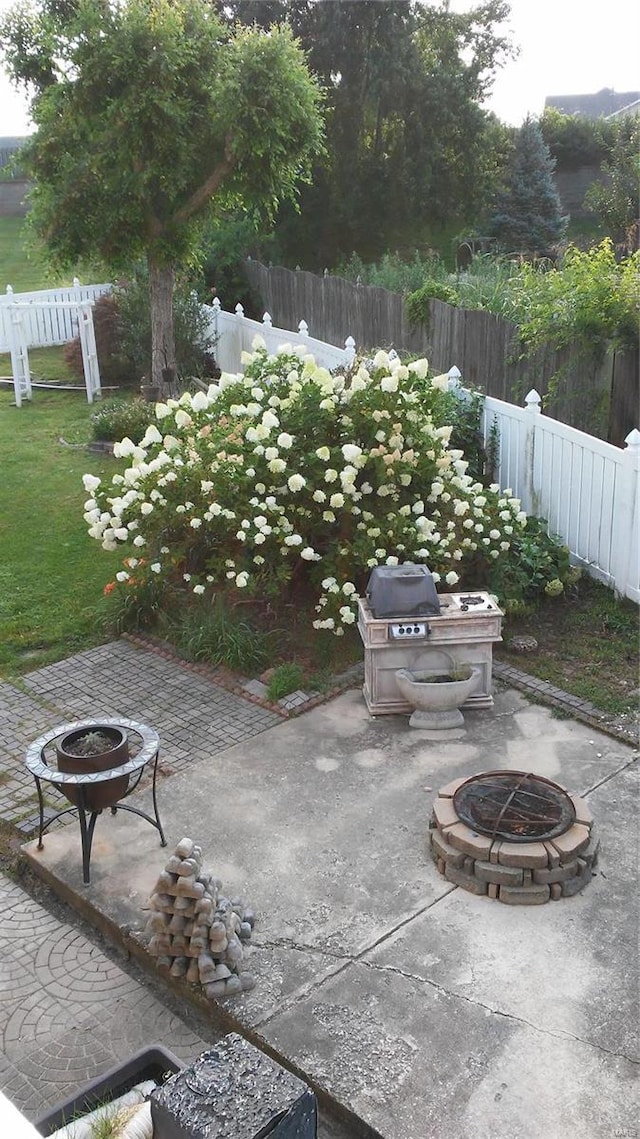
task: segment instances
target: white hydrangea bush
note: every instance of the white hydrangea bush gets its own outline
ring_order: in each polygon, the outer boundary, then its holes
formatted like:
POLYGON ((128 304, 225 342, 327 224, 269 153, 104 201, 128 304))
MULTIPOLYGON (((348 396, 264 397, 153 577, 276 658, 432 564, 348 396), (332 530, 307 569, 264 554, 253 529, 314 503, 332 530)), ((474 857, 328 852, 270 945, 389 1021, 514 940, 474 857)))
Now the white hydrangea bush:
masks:
POLYGON ((281 592, 302 580, 314 590, 315 627, 341 635, 357 618, 357 597, 374 565, 425 562, 442 588, 455 588, 464 576, 481 589, 493 563, 509 550, 512 535, 527 521, 518 501, 495 485, 487 489, 469 477, 463 452, 449 447, 451 428, 434 424, 433 412, 448 377, 429 379, 426 359, 405 365, 380 350, 368 364, 360 360, 345 374, 331 374, 302 349, 285 345, 273 356, 257 338, 253 352, 243 355, 244 374, 223 376, 207 390, 156 405, 156 419, 138 446, 126 438, 115 445, 115 455, 129 459, 129 466, 105 488, 95 476, 84 475, 84 487, 91 495, 84 514, 91 536, 106 550, 122 549, 125 557, 116 582, 127 588, 152 579, 178 585, 197 595, 231 588, 259 594, 269 589, 281 592))

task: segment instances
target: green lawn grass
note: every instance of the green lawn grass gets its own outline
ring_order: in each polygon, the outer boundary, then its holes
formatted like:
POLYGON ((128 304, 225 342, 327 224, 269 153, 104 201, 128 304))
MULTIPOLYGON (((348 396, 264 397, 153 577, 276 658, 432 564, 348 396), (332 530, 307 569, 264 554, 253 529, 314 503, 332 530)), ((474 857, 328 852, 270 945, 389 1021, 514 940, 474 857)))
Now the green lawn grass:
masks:
POLYGON ((75 276, 85 283, 97 283, 105 280, 105 270, 86 265, 80 265, 73 270, 63 273, 56 273, 49 267, 44 254, 31 237, 24 217, 0 217, 0 292, 5 292, 7 285, 11 285, 15 293, 33 291, 71 284, 75 276))
POLYGON ((87 496, 82 484, 83 472, 109 477, 122 465, 109 457, 90 454, 81 445, 90 440, 89 408, 84 395, 58 392, 39 391, 19 409, 13 405, 13 393, 2 391, 0 395, 0 452, 3 456, 0 502, 0 675, 17 675, 107 639, 110 634, 104 623, 105 605, 101 590, 119 566, 119 555, 106 553, 88 534, 82 515, 87 496))
POLYGON ((0 217, 0 289, 3 293, 9 284, 15 293, 33 291, 72 283, 73 273, 63 276, 53 273, 48 267, 44 256, 29 239, 25 217, 0 217))
MULTIPOLYGON (((85 267, 76 273, 56 274, 49 269, 44 257, 30 241, 24 217, 0 217, 0 292, 4 293, 7 285, 11 285, 15 293, 35 291, 70 284, 76 274, 84 282, 99 282, 105 280, 104 271, 93 271, 85 267)), ((64 359, 64 346, 29 350, 29 363, 33 381, 73 383, 82 383, 70 370, 64 359)), ((9 353, 0 353, 0 377, 12 377, 11 360, 9 353)))

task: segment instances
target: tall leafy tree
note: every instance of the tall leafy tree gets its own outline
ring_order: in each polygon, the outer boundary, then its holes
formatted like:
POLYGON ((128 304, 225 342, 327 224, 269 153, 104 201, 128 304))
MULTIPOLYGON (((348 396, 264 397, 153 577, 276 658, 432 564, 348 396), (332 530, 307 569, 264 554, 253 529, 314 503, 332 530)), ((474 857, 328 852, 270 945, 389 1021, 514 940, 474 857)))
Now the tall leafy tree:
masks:
POLYGON ((335 263, 337 258, 356 249, 364 256, 377 256, 383 249, 409 243, 415 246, 429 225, 460 224, 477 214, 493 172, 496 137, 495 121, 479 105, 501 60, 510 49, 496 29, 509 10, 503 0, 489 0, 465 15, 452 13, 447 2, 427 5, 410 0, 267 0, 218 0, 219 9, 230 19, 257 20, 265 26, 286 16, 309 54, 310 66, 324 84, 327 100, 327 158, 314 171, 313 184, 303 190, 299 217, 285 207, 278 217, 278 238, 286 259, 316 266, 335 263))
POLYGON ((490 235, 496 238, 500 245, 510 251, 544 252, 562 240, 566 232, 567 218, 562 215, 560 199, 553 179, 555 163, 544 140, 538 123, 528 116, 517 133, 504 187, 498 194, 489 226, 490 235))
POLYGON ((152 383, 171 378, 175 368, 172 302, 175 267, 193 254, 202 219, 240 204, 246 211, 273 214, 281 200, 294 197, 299 182, 310 176, 312 159, 322 148, 321 94, 307 67, 303 53, 287 27, 231 29, 205 0, 42 0, 34 7, 23 6, 10 13, 0 29, 0 46, 14 80, 32 90, 32 116, 37 129, 20 156, 36 184, 31 199, 33 225, 44 239, 53 260, 64 266, 81 258, 100 259, 117 272, 143 256, 148 263, 152 319, 152 383))
POLYGON ((604 183, 593 183, 587 192, 585 203, 599 218, 607 235, 618 245, 623 246, 625 252, 631 254, 638 248, 640 219, 640 119, 636 116, 627 116, 615 122, 615 133, 609 147, 609 151, 601 167, 607 177, 604 183))

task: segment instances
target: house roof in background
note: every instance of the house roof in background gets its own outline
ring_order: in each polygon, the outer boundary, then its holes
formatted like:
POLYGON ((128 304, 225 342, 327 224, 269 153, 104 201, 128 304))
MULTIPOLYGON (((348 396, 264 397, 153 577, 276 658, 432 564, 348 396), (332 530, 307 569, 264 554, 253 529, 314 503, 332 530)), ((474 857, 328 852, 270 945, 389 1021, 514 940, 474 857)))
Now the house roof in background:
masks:
POLYGON ((619 93, 609 88, 605 88, 594 94, 559 95, 547 96, 545 100, 545 107, 551 107, 565 114, 591 118, 608 117, 623 113, 635 113, 637 104, 640 99, 640 91, 634 91, 619 93))

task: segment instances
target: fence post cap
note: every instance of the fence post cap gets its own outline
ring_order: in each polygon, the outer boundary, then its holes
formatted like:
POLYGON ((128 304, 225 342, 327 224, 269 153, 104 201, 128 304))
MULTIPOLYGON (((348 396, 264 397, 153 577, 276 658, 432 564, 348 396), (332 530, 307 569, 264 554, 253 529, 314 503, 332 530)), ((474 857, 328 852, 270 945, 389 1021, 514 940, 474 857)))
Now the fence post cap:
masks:
POLYGON ((263 324, 268 326, 272 326, 272 320, 271 316, 268 311, 265 311, 263 315, 263 324))
POLYGON ((236 315, 240 317, 244 316, 244 309, 241 303, 238 302, 235 307, 235 311, 236 315))
POLYGON ((633 428, 625 438, 625 443, 627 448, 636 449, 640 449, 640 430, 633 428))
POLYGON ((345 340, 345 347, 349 349, 355 349, 356 343, 354 338, 350 334, 345 340))
POLYGON ((80 287, 81 282, 77 276, 74 276, 73 281, 73 287, 76 288, 80 287))
POLYGON ((450 380, 455 381, 462 379, 462 374, 456 365, 453 365, 449 370, 447 374, 450 380))
POLYGON ((218 297, 217 296, 213 298, 212 302, 212 306, 214 310, 219 311, 221 307, 221 303, 218 297))
POLYGON ((535 389, 531 389, 525 397, 525 404, 527 405, 527 409, 533 411, 540 411, 541 396, 535 389))
POLYGON ((304 336, 308 335, 309 331, 307 323, 304 319, 299 322, 298 329, 299 333, 304 336))
POLYGON ((13 295, 14 290, 12 286, 8 284, 6 287, 6 294, 10 296, 13 295))

